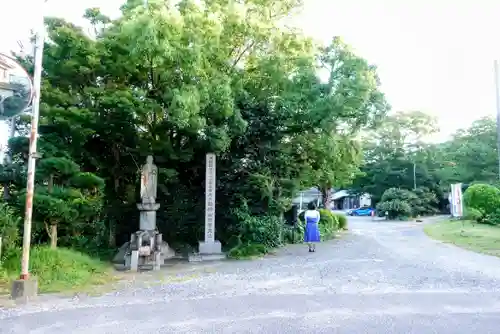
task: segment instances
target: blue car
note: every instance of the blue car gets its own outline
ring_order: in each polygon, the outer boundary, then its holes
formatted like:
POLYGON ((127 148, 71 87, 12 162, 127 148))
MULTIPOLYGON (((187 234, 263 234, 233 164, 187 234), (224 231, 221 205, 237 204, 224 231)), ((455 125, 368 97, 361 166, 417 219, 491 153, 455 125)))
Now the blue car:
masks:
POLYGON ((372 208, 368 207, 363 207, 351 210, 350 210, 346 213, 351 216, 371 216, 374 211, 376 211, 372 208))

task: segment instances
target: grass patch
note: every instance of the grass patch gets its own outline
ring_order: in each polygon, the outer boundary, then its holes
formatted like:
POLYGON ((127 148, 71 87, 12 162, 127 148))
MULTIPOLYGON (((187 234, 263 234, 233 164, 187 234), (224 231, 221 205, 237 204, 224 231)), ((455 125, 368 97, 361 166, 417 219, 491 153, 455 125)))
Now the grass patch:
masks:
POLYGON ((231 249, 228 253, 229 258, 242 260, 243 259, 254 259, 259 258, 269 253, 270 249, 264 245, 260 244, 254 244, 248 243, 250 244, 242 244, 235 247, 231 249))
POLYGON ((445 221, 433 224, 426 225, 424 228, 426 234, 435 239, 461 247, 469 250, 500 257, 500 227, 482 224, 473 224, 469 221, 453 221, 445 221))
MULTIPOLYGON (((56 249, 51 249, 45 246, 31 248, 30 256, 30 271, 32 275, 37 277, 39 286, 39 293, 68 292, 68 291, 77 292, 82 292, 87 290, 96 285, 101 285, 113 282, 117 279, 113 274, 112 269, 106 263, 88 256, 79 252, 69 249, 60 248, 56 249)), ((5 294, 10 292, 11 284, 12 280, 17 279, 20 273, 20 266, 21 250, 19 249, 4 258, 0 268, 0 294, 5 294)))

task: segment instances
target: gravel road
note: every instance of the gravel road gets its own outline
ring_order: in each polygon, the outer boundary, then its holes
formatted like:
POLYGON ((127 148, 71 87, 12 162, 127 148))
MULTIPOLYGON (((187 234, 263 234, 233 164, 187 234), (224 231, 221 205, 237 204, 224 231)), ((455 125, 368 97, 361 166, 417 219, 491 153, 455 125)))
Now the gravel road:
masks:
POLYGON ((497 333, 500 320, 500 259, 470 252, 430 240, 423 234, 421 224, 403 222, 399 223, 374 222, 365 218, 351 218, 350 222, 351 232, 340 239, 320 244, 316 253, 308 253, 306 247, 299 245, 288 247, 277 254, 261 260, 205 264, 191 268, 191 273, 175 282, 150 285, 133 284, 127 289, 98 297, 50 300, 13 309, 0 309, 0 333, 109 333, 339 333, 353 334, 374 333, 386 334, 419 333, 482 334, 497 333))

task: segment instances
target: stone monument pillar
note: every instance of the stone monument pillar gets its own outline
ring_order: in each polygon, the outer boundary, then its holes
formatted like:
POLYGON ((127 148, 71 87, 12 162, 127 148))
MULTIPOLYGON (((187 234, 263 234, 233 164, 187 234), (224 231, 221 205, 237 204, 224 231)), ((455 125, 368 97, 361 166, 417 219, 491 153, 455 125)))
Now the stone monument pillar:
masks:
POLYGON ((156 165, 154 165, 152 156, 148 156, 146 163, 142 168, 141 175, 141 186, 140 191, 141 203, 137 203, 137 207, 140 211, 140 225, 139 229, 143 231, 156 231, 156 212, 161 205, 156 203, 157 191, 157 178, 158 170, 156 165))
POLYGON ((131 240, 129 244, 129 248, 125 256, 125 267, 133 271, 138 271, 140 266, 148 265, 152 265, 153 270, 159 270, 162 260, 162 243, 163 245, 162 235, 158 232, 156 224, 156 213, 160 206, 156 201, 157 189, 157 180, 158 168, 154 165, 152 156, 148 156, 146 163, 142 168, 141 173, 141 186, 140 191, 141 203, 137 203, 137 207, 140 211, 140 216, 139 231, 131 235, 131 240))
POLYGON ((204 241, 200 241, 199 246, 199 254, 202 260, 205 259, 220 259, 225 257, 221 249, 221 243, 217 240, 215 240, 215 207, 216 185, 216 156, 212 153, 208 153, 206 156, 206 170, 205 193, 205 230, 204 241))

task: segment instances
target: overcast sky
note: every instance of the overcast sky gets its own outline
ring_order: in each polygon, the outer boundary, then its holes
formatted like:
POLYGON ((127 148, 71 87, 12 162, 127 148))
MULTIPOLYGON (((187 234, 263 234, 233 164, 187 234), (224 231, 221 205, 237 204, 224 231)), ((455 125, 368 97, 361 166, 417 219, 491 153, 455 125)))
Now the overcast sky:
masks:
MULTIPOLYGON (((304 12, 297 18, 297 23, 310 35, 325 42, 335 35, 340 35, 357 50, 359 54, 378 66, 383 88, 394 110, 422 110, 438 117, 442 133, 437 139, 443 139, 458 128, 468 126, 474 119, 495 113, 495 93, 493 71, 493 60, 500 57, 500 39, 495 34, 500 24, 493 24, 500 14, 500 1, 484 0, 464 0, 460 1, 444 0, 435 1, 427 0, 307 0, 304 12)), ((4 0, 3 9, 9 12, 0 19, 0 51, 15 48, 17 39, 26 40, 40 12, 32 3, 42 0, 4 0)), ((48 0, 46 11, 47 15, 63 17, 77 23, 82 21, 81 17, 85 8, 100 7, 105 14, 116 16, 122 0, 82 0, 78 1, 48 0)), ((7 129, 0 126, 0 142, 5 142, 7 129)))

